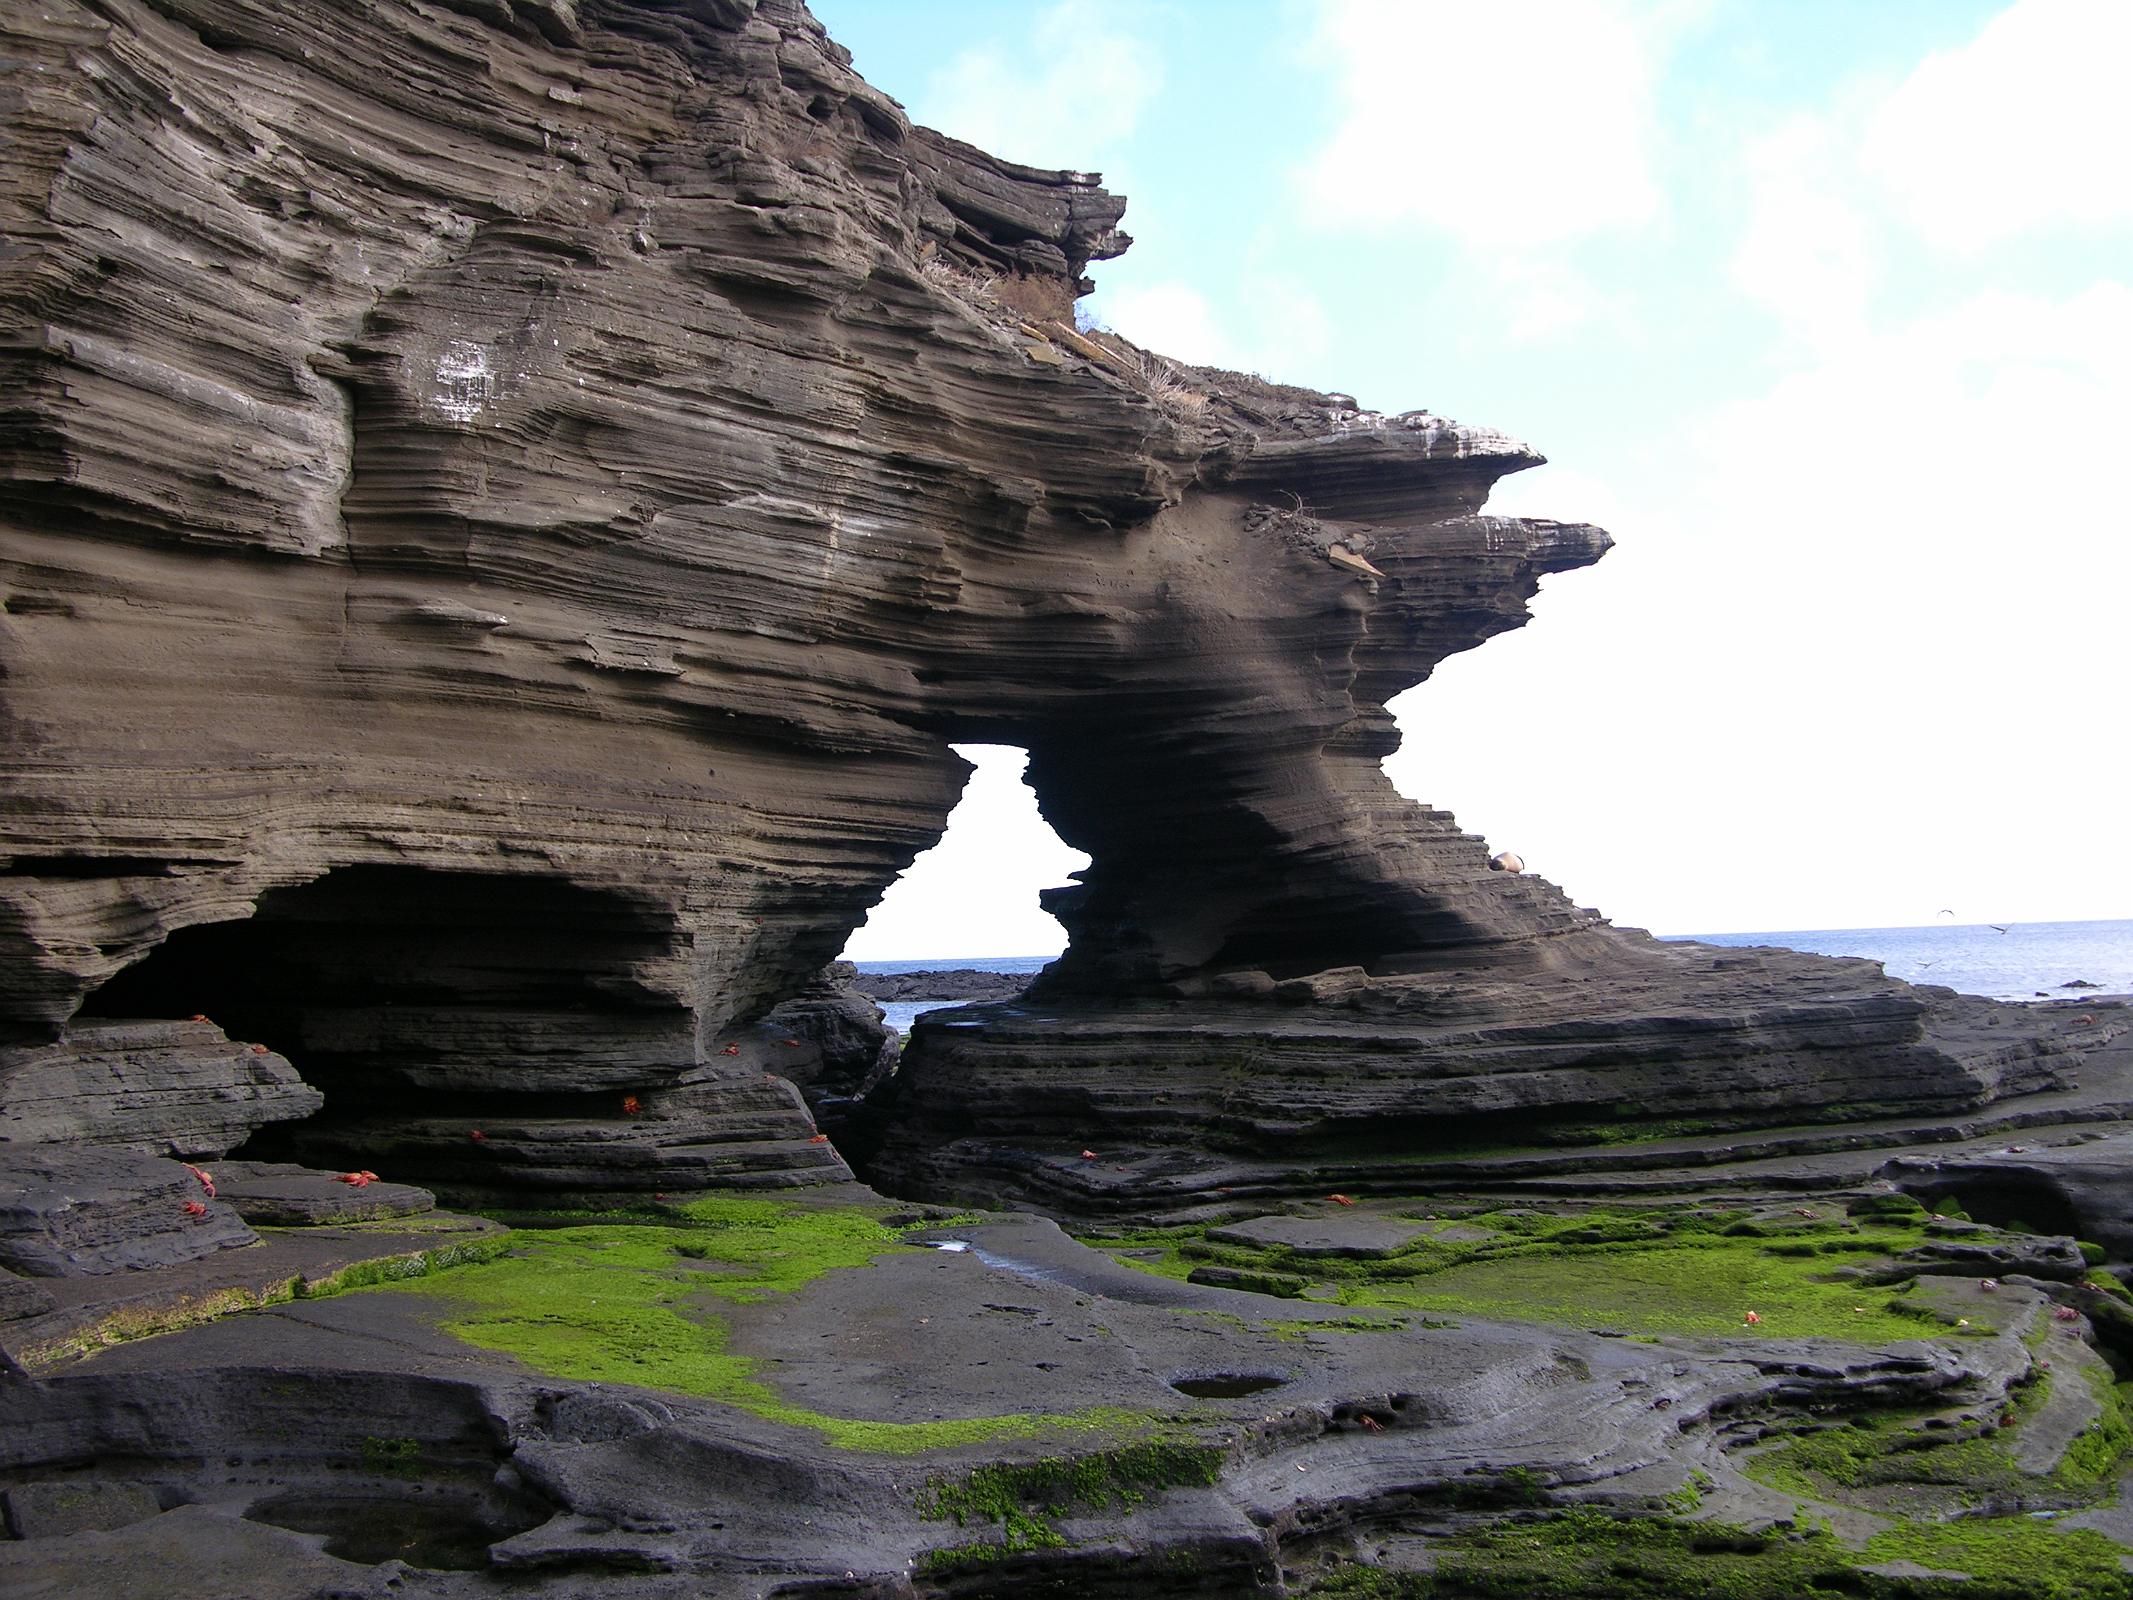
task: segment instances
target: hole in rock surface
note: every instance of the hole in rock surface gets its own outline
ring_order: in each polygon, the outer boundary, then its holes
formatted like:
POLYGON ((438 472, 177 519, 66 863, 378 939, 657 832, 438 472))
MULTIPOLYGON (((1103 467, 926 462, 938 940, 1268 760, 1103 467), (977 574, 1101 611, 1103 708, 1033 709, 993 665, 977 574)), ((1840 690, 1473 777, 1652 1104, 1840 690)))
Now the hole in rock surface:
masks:
POLYGON ((1181 1377, 1171 1381, 1170 1387, 1190 1397, 1207 1399, 1243 1397, 1279 1387, 1288 1380, 1280 1376, 1261 1374, 1215 1374, 1181 1377))
MULTIPOLYGON (((1063 883, 1090 864, 1089 856, 1064 844, 1045 820, 1021 772, 1026 752, 1014 746, 959 744, 952 748, 975 766, 937 844, 922 854, 891 886, 847 944, 843 957, 874 969, 937 968, 1012 963, 1015 970, 1033 973, 1065 945, 1063 929, 1038 903, 1038 891, 1063 883)), ((906 1015, 899 1027, 908 1026, 908 1013, 929 1008, 924 1002, 900 1008, 906 1015)))
POLYGON ((326 1535, 325 1554, 368 1566, 396 1559, 414 1567, 431 1570, 476 1571, 489 1569, 489 1545, 542 1524, 552 1508, 512 1500, 447 1491, 349 1491, 299 1491, 278 1495, 246 1510, 246 1519, 296 1532, 326 1535))
POLYGON ((324 1109, 304 1122, 263 1127, 238 1153, 250 1157, 362 1164, 367 1154, 355 1136, 339 1149, 334 1136, 343 1125, 506 1109, 525 1115, 569 1115, 608 1079, 664 1073, 693 1058, 693 1015, 659 981, 662 966, 672 972, 677 937, 666 910, 629 895, 532 875, 443 871, 411 867, 353 866, 261 895, 251 918, 184 928, 87 998, 83 1015, 131 1018, 206 1016, 234 1040, 261 1043, 285 1056, 325 1098, 324 1109))
POLYGON ((1998 1183, 1969 1182, 1953 1189, 1943 1186, 1924 1192, 1922 1196, 1929 1209, 1938 1209, 1952 1202, 1972 1221, 2000 1228, 2012 1228, 2041 1234, 2086 1237, 2093 1231, 2062 1196, 2040 1183, 2015 1180, 1998 1183))

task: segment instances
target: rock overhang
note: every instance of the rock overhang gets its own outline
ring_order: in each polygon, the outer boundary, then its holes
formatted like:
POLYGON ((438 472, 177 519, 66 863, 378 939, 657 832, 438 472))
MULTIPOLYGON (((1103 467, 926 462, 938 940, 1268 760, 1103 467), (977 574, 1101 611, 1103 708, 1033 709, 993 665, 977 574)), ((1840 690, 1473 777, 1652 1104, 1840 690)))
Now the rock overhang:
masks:
MULTIPOLYGON (((1060 1008, 1057 1073, 1110 1007, 1189 1004, 1191 1017, 1131 1069, 1156 1078, 1271 994, 1428 1083, 1441 1056, 1545 1036, 1564 1066, 1506 1073, 1474 1105, 1588 1110, 1596 1065, 1645 1040, 1635 1104, 1697 1099, 1745 1060, 1768 1112, 1840 1104, 1847 1071, 1882 1103, 1952 1104, 2054 1081, 2053 1050, 1948 1042, 1906 990, 1805 958, 1767 957, 1752 982, 1609 927, 1530 874, 1492 873, 1481 842, 1393 791, 1377 765, 1396 740, 1384 702, 1526 615, 1540 579, 1597 561, 1612 541, 1590 525, 1488 515, 1490 486, 1544 458, 1503 432, 1163 359, 1064 322, 1088 262, 1124 249, 1123 203, 1090 174, 1015 165, 911 124, 798 5, 429 16, 362 8, 349 36, 378 61, 436 60, 433 78, 351 71, 322 10, 234 20, 182 5, 102 21, 56 12, 21 33, 47 71, 11 174, 20 203, 45 219, 23 259, 21 463, 5 494, 12 871, 0 876, 8 1021, 47 1077, 128 1007, 167 1022, 226 1003, 196 944, 273 957, 297 1019, 254 1026, 348 1103, 368 1080, 417 1098, 390 1108, 450 1187, 480 1166, 563 1187, 827 1175, 806 1103, 782 1089, 770 1010, 803 990, 893 875, 938 835, 963 773, 948 737, 1019 742, 1046 815, 1094 864, 1048 899, 1073 943, 1037 991, 1060 1008), (372 952, 292 968, 289 951, 324 937, 372 952), (334 889, 395 881, 382 902, 334 889), (198 157, 181 185, 171 140, 198 157)), ((869 1081, 906 1145, 926 1140, 928 1094, 980 1104, 922 1035, 900 1086, 839 1033, 848 1062, 794 1070, 815 1100, 869 1081)), ((1385 1118, 1409 1118, 1430 1095, 1373 1069, 1385 1118)), ((955 1058, 970 1071, 985 1049, 963 1025, 955 1058)))

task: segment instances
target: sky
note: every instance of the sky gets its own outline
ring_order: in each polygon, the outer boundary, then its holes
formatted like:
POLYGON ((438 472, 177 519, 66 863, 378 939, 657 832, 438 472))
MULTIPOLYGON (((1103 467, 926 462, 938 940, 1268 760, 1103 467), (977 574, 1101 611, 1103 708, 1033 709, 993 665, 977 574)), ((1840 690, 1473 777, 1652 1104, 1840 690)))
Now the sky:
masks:
MULTIPOLYGON (((1129 203, 1130 252, 1092 268, 1096 320, 1158 351, 1503 430, 1538 447, 1550 464, 1500 483, 1489 511, 1599 522, 1618 542, 1599 567, 1547 579, 1527 627, 1459 656, 1393 704, 1407 742, 1386 766, 1395 783, 1626 926, 1713 932, 2133 917, 2133 0, 811 0, 861 72, 923 122, 1026 164, 1099 172, 1129 203)), ((987 752, 943 843, 894 888, 851 944, 856 959, 1054 952, 1064 937, 1033 896, 1081 863, 1038 820, 1013 752, 987 752)))

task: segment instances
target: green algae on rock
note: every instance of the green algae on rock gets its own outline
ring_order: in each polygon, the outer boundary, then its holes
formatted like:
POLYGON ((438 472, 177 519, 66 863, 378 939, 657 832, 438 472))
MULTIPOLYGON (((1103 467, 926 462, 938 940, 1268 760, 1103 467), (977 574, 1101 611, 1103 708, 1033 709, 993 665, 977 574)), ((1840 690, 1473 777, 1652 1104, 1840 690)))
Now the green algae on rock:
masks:
POLYGON ((1214 1243, 1202 1227, 1147 1229, 1103 1240, 1127 1266, 1181 1279, 1206 1266, 1274 1282, 1304 1280, 1336 1286, 1339 1304, 1593 1327, 1638 1334, 1781 1337, 1821 1336, 1873 1343, 1956 1333, 1952 1317, 1908 1301, 1902 1289, 1861 1284, 1837 1274, 1843 1264, 1895 1256, 1921 1242, 1917 1223, 1901 1215, 1789 1217, 1783 1226, 1756 1223, 1743 1211, 1673 1207, 1633 1211, 1594 1209, 1556 1217, 1524 1211, 1492 1211, 1461 1218, 1458 1238, 1432 1233, 1378 1260, 1301 1255, 1282 1246, 1214 1243))
POLYGON ((953 1520, 961 1527, 998 1525, 1001 1538, 938 1549, 926 1559, 929 1570, 945 1570, 1028 1550, 1063 1547, 1069 1541, 1053 1522, 1076 1512, 1137 1505, 1169 1488, 1217 1484, 1227 1452, 1224 1446, 1165 1440, 1150 1440, 1080 1455, 982 1467, 955 1479, 937 1477, 929 1481, 917 1504, 921 1515, 931 1520, 953 1520))
POLYGON ((1863 1553, 1848 1550, 1825 1530, 1759 1531, 1713 1523, 1620 1518, 1582 1509, 1543 1519, 1506 1522, 1442 1541, 1434 1568, 1426 1573, 1389 1572, 1362 1565, 1339 1566, 1308 1592, 1314 1600, 2133 1600, 2133 1579, 2119 1565, 2120 1546, 2084 1530, 2061 1532, 2021 1519, 1980 1519, 1954 1524, 1907 1523, 1870 1541, 1863 1553))
POLYGON ((487 1257, 377 1287, 436 1300, 443 1329, 467 1343, 515 1357, 540 1372, 582 1381, 626 1384, 719 1400, 771 1421, 807 1428, 845 1449, 904 1454, 1052 1432, 1121 1432, 1145 1426, 1146 1417, 1118 1407, 903 1423, 833 1416, 794 1404, 757 1376, 758 1361, 729 1351, 725 1326, 706 1301, 749 1303, 798 1290, 828 1272, 863 1267, 880 1255, 917 1249, 883 1219, 887 1209, 798 1203, 751 1196, 707 1196, 673 1209, 671 1222, 603 1222, 513 1233, 487 1257))

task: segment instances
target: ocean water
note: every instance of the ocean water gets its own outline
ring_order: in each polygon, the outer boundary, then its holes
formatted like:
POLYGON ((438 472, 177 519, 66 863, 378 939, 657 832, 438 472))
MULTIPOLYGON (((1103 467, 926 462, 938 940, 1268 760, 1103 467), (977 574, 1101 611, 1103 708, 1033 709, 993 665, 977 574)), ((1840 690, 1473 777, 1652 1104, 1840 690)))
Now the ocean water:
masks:
POLYGON ((1860 929, 1810 930, 1677 936, 1729 947, 1770 945, 1828 955, 1861 956, 1881 961, 1889 976, 1908 982, 1945 986, 1966 993, 2005 1000, 2076 997, 2097 991, 2066 986, 2080 981, 2112 994, 2133 993, 2133 920, 2116 920, 1860 929))
POLYGON ((1000 956, 946 957, 906 960, 863 961, 855 963, 860 973, 895 974, 908 972, 965 969, 1007 973, 1034 974, 1055 959, 1056 955, 1000 956))
MULTIPOLYGON (((2133 994, 2133 920, 1981 925, 1944 924, 1924 927, 1747 932, 1667 936, 1726 946, 1775 946, 1821 954, 1865 957, 1881 961, 1889 976, 1909 982, 1939 985, 2003 1001, 2077 997, 2089 993, 2133 994), (2093 989, 2066 987, 2076 981, 2097 986, 2093 989)), ((977 956, 857 963, 862 973, 887 973, 960 968, 1034 975, 1053 956, 977 956)), ((917 1013, 952 1007, 956 1002, 915 1001, 883 1003, 890 1026, 906 1032, 917 1013)))
MULTIPOLYGON (((915 971, 966 969, 1033 975, 1057 957, 1050 955, 1036 956, 995 956, 940 958, 904 961, 864 961, 855 963, 861 973, 891 974, 915 971)), ((964 1002, 918 1000, 878 1002, 886 1015, 887 1025, 898 1032, 907 1033, 914 1018, 920 1013, 938 1009, 951 1009, 964 1002)))

